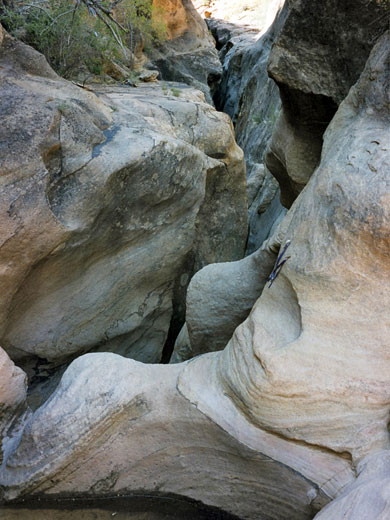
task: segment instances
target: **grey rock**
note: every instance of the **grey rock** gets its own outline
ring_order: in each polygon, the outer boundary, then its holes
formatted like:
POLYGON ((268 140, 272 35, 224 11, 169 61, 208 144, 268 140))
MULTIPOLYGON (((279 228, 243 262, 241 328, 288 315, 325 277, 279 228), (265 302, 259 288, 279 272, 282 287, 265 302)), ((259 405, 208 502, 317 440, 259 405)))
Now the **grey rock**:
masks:
POLYGON ((25 411, 25 405, 27 386, 27 378, 25 373, 11 361, 9 357, 4 350, 0 346, 0 467, 3 461, 3 452, 7 457, 8 447, 8 437, 11 437, 12 425, 17 422, 17 417, 25 411))
POLYGON ((389 5, 387 1, 379 2, 368 2, 364 0, 358 0, 352 3, 347 0, 336 2, 332 0, 324 0, 320 6, 310 0, 299 0, 286 3, 287 18, 272 49, 268 66, 269 74, 279 86, 283 108, 267 152, 266 165, 281 185, 281 200, 283 205, 288 208, 306 184, 320 161, 324 131, 335 113, 337 108, 361 73, 370 52, 376 40, 387 28, 388 11, 389 5))
POLYGON ((0 51, 2 112, 1 167, 2 171, 0 228, 1 232, 0 333, 2 345, 13 359, 42 358, 58 364, 92 349, 114 351, 148 362, 159 362, 171 320, 175 282, 185 274, 188 281, 195 270, 210 262, 242 258, 247 232, 247 210, 243 153, 236 145, 229 117, 200 101, 200 94, 188 88, 182 97, 166 96, 159 86, 145 84, 137 89, 117 86, 94 93, 80 88, 54 75, 41 77, 31 66, 26 74, 24 53, 32 55, 37 62, 43 59, 34 50, 6 36, 0 51))
POLYGON ((274 220, 284 213, 278 201, 280 197, 277 181, 265 167, 265 152, 281 107, 279 92, 276 84, 268 77, 267 66, 270 50, 286 16, 286 10, 281 10, 284 1, 272 0, 262 4, 261 8, 268 13, 261 28, 245 27, 215 19, 206 21, 216 40, 220 58, 223 65, 223 75, 215 98, 216 106, 230 115, 235 126, 236 138, 244 152, 247 166, 247 177, 249 201, 249 223, 250 221, 247 255, 255 251, 270 234, 274 220), (272 211, 266 211, 273 201, 272 211), (252 203, 256 197, 256 204, 252 203))
POLYGON ((185 83, 204 92, 207 101, 212 104, 212 97, 221 75, 222 70, 213 39, 209 32, 205 22, 196 10, 190 0, 159 0, 156 5, 162 7, 168 31, 168 38, 164 41, 150 50, 149 55, 152 66, 160 71, 163 80, 173 81, 185 83))
POLYGON ((390 517, 390 450, 384 450, 369 455, 360 462, 358 466, 358 478, 351 484, 333 501, 315 516, 315 520, 332 520, 341 518, 347 520, 385 520, 390 517))
POLYGON ((212 264, 205 267, 194 275, 187 290, 186 326, 181 332, 177 340, 172 362, 179 362, 203 353, 223 349, 228 342, 237 326, 245 320, 262 291, 275 262, 277 248, 272 244, 264 243, 262 247, 250 256, 235 262, 212 264))

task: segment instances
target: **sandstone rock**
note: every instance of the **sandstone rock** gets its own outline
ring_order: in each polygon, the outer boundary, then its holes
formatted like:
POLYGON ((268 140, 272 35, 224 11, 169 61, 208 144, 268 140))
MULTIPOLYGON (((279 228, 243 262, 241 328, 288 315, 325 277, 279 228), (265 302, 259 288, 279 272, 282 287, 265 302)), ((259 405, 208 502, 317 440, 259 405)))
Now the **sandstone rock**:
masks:
POLYGON ((165 366, 145 365, 110 354, 88 354, 71 363, 55 393, 27 422, 19 444, 7 458, 0 477, 5 499, 38 495, 97 496, 136 492, 172 492, 220 507, 247 519, 308 519, 331 500, 353 491, 355 464, 363 477, 364 466, 377 475, 384 490, 382 471, 377 462, 371 467, 368 456, 390 448, 387 425, 389 410, 389 292, 387 286, 390 218, 387 137, 389 126, 385 89, 389 41, 385 36, 374 49, 361 78, 340 107, 326 133, 322 162, 272 238, 275 245, 291 239, 290 257, 272 286, 264 289, 247 320, 237 330, 224 351, 206 354, 183 364, 165 366))
POLYGON ((139 79, 144 82, 152 82, 156 81, 159 75, 159 71, 149 70, 145 71, 144 71, 140 74, 139 79))
POLYGON ((6 36, 1 49, 2 147, 1 154, 1 219, 0 338, 5 349, 15 360, 36 357, 59 363, 91 349, 115 350, 144 361, 159 361, 172 316, 173 288, 177 279, 191 277, 195 266, 199 268, 210 262, 241 258, 247 231, 245 176, 242 152, 235 143, 229 117, 199 101, 199 94, 187 88, 186 94, 179 98, 167 96, 153 85, 135 89, 119 86, 110 91, 104 88, 96 95, 61 79, 50 69, 42 55, 6 36))
POLYGON ((117 81, 123 81, 127 79, 130 73, 129 69, 123 65, 121 65, 112 60, 108 61, 103 64, 103 73, 106 74, 117 81))
POLYGON ((261 29, 244 27, 214 19, 207 22, 216 40, 220 58, 223 64, 223 72, 222 79, 215 98, 216 106, 230 115, 235 125, 236 138, 243 150, 246 158, 249 205, 249 234, 246 253, 253 253, 270 234, 274 221, 286 213, 279 202, 280 195, 277 182, 270 172, 264 168, 265 159, 264 154, 280 109, 279 91, 274 81, 269 78, 267 72, 267 65, 270 49, 283 23, 287 9, 281 10, 284 1, 274 0, 261 3, 261 8, 266 15, 261 19, 261 29))
POLYGON ((272 269, 276 259, 276 254, 268 244, 264 244, 264 246, 250 256, 235 262, 212 264, 205 267, 194 275, 188 288, 186 304, 186 326, 178 337, 172 362, 183 361, 205 352, 220 350, 227 344, 237 326, 243 322, 263 290, 267 278, 272 269))
MULTIPOLYGON (((83 355, 71 364, 52 398, 37 411, 27 424, 19 448, 9 457, 0 477, 4 498, 65 495, 95 497, 143 492, 149 495, 173 493, 198 500, 250 520, 277 518, 281 520, 307 520, 335 494, 329 482, 350 483, 352 475, 348 470, 348 462, 328 453, 297 445, 288 450, 288 442, 257 430, 256 441, 240 442, 210 420, 177 391, 177 382, 184 365, 144 365, 112 353, 83 355), (319 474, 322 482, 329 481, 324 486, 317 486, 319 474), (293 469, 299 462, 303 470, 298 472, 293 469)), ((251 426, 244 422, 244 431, 251 426)), ((243 425, 237 416, 237 426, 243 425)))
POLYGON ((289 207, 306 184, 319 162, 322 148, 322 137, 339 104, 343 100, 351 86, 358 79, 373 45, 378 37, 386 30, 388 14, 388 2, 368 2, 361 0, 352 3, 346 0, 336 3, 332 0, 325 0, 320 6, 310 0, 298 0, 288 4, 288 17, 272 49, 268 67, 269 73, 279 86, 283 107, 267 153, 266 164, 281 186, 281 199, 284 206, 289 207))
POLYGON ((384 450, 370 455, 361 461, 358 467, 358 477, 343 493, 316 515, 315 520, 332 520, 341 518, 347 520, 385 520, 390 517, 390 450, 384 450))
POLYGON ((25 373, 12 362, 4 350, 0 348, 0 466, 2 462, 3 448, 2 443, 3 437, 11 421, 16 409, 25 401, 27 383, 25 373))
POLYGON ((179 363, 183 361, 187 360, 193 357, 194 353, 188 333, 187 322, 182 327, 178 335, 174 344, 174 348, 171 356, 169 362, 172 364, 179 363))
POLYGON ((212 103, 212 95, 221 76, 221 67, 213 38, 209 33, 206 24, 197 12, 190 0, 154 0, 153 4, 163 12, 168 31, 168 39, 157 47, 152 48, 150 56, 152 65, 159 70, 163 80, 182 82, 201 90, 205 93, 207 101, 212 103))
MULTIPOLYGON (((362 76, 341 105, 325 134, 321 163, 281 224, 277 236, 283 246, 287 239, 291 240, 289 259, 271 287, 265 288, 247 320, 237 328, 225 350, 216 357, 201 356, 189 363, 179 388, 198 408, 220 424, 225 426, 229 419, 222 407, 201 388, 200 378, 221 384, 221 392, 257 427, 289 439, 328 450, 355 464, 369 453, 390 449, 388 425, 390 402, 389 328, 389 254, 390 248, 389 149, 388 138, 390 126, 387 97, 390 42, 387 32, 373 49, 362 76)), ((231 421, 237 412, 232 409, 231 421)))
POLYGON ((358 478, 350 485, 346 489, 342 494, 316 515, 315 520, 333 520, 336 518, 342 518, 346 520, 386 520, 390 515, 390 450, 385 450, 374 453, 368 456, 361 461, 358 467, 358 478))

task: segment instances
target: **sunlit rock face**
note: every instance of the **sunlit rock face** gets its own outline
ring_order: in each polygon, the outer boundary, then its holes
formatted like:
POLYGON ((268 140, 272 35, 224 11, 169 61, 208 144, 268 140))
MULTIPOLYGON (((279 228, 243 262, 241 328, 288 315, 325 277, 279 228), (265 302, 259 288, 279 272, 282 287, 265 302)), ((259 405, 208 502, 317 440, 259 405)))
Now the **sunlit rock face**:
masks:
POLYGON ((205 103, 203 94, 184 86, 176 96, 158 86, 122 87, 96 94, 59 78, 38 52, 6 36, 0 49, 2 117, 0 200, 1 259, 0 280, 0 337, 3 348, 15 359, 40 357, 56 364, 91 349, 111 350, 148 362, 159 362, 171 319, 174 286, 187 284, 195 269, 211 262, 242 258, 247 232, 245 173, 242 153, 235 143, 230 120, 205 103))
POLYGON ((390 371, 389 341, 390 225, 390 209, 388 79, 389 40, 387 33, 375 47, 361 77, 340 107, 325 134, 321 163, 279 228, 277 239, 283 247, 287 240, 292 240, 286 255, 290 257, 271 287, 266 287, 247 320, 237 329, 227 347, 212 363, 206 358, 195 359, 188 367, 190 382, 186 382, 184 392, 191 396, 191 371, 200 372, 213 364, 223 392, 231 398, 237 408, 256 426, 289 439, 326 448, 357 461, 363 456, 376 450, 389 449, 390 371))
POLYGON ((310 0, 296 0, 287 2, 288 14, 286 21, 272 49, 268 66, 269 73, 279 86, 283 109, 279 117, 268 151, 266 165, 279 182, 281 189, 281 200, 284 207, 289 207, 306 184, 319 162, 322 148, 322 136, 328 124, 350 88, 358 79, 374 43, 387 27, 389 5, 387 1, 376 0, 372 1, 358 0, 354 2, 328 0, 322 1, 320 7, 310 0))
POLYGON ((226 0, 212 0, 208 1, 200 0, 193 0, 193 3, 197 10, 207 19, 217 19, 226 21, 236 25, 251 27, 262 30, 267 23, 269 12, 269 4, 278 2, 278 0, 250 0, 236 0, 234 3, 226 0))
POLYGON ((183 82, 201 90, 205 93, 207 101, 212 102, 212 96, 222 73, 222 69, 215 46, 214 41, 204 21, 194 7, 191 0, 153 0, 153 5, 161 13, 167 29, 167 39, 150 51, 152 65, 160 70, 162 79, 183 82))

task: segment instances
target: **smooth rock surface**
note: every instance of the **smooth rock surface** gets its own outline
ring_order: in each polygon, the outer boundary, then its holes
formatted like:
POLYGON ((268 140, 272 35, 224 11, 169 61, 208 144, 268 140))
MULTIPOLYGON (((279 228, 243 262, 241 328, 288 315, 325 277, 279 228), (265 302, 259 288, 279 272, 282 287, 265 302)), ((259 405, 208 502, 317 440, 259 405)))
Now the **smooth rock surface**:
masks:
POLYGON ((296 442, 325 449, 355 463, 374 451, 390 449, 388 425, 390 406, 389 310, 390 253, 390 169, 389 140, 390 122, 388 106, 390 41, 387 32, 374 48, 361 77, 342 104, 326 132, 321 163, 279 227, 277 238, 283 246, 290 239, 289 259, 271 287, 265 288, 247 320, 237 328, 225 350, 215 357, 201 356, 189 363, 179 389, 219 424, 226 424, 227 417, 199 382, 217 380, 222 392, 257 427, 296 442))
MULTIPOLYGON (((4 498, 43 496, 47 498, 66 495, 76 497, 113 496, 132 493, 172 493, 201 501, 248 520, 309 520, 320 507, 328 502, 334 493, 331 485, 319 486, 318 479, 347 484, 353 477, 345 460, 310 448, 297 446, 288 453, 288 442, 257 430, 256 442, 236 439, 206 417, 176 389, 183 365, 146 365, 111 353, 82 355, 70 365, 55 393, 33 416, 27 424, 19 447, 8 459, 0 477, 4 498), (303 471, 295 469, 300 460, 303 471)), ((237 425, 244 432, 251 428, 244 418, 237 417, 237 425)))
POLYGON ((377 452, 367 457, 359 464, 358 471, 359 473, 357 479, 336 499, 315 516, 315 520, 333 520, 337 519, 350 520, 387 520, 390 516, 390 450, 377 452))
POLYGON ((202 93, 173 83, 177 96, 154 84, 136 88, 118 87, 94 93, 59 78, 36 51, 6 36, 0 49, 2 113, 0 200, 1 263, 0 276, 0 334, 2 347, 15 359, 38 357, 57 364, 91 349, 112 350, 148 362, 159 362, 171 319, 175 282, 184 279, 185 286, 195 270, 210 262, 241 258, 247 232, 247 212, 243 155, 235 143, 230 119, 205 103, 202 93))
POLYGON ((200 354, 223 349, 230 339, 236 327, 245 320, 262 291, 275 263, 278 246, 266 243, 253 254, 241 260, 234 262, 212 264, 205 267, 194 275, 188 288, 186 303, 186 323, 176 341, 172 362, 183 361, 200 354))
POLYGON ((3 459, 3 439, 18 407, 23 404, 26 398, 27 380, 26 374, 18 367, 14 364, 4 350, 0 347, 0 466, 3 459))

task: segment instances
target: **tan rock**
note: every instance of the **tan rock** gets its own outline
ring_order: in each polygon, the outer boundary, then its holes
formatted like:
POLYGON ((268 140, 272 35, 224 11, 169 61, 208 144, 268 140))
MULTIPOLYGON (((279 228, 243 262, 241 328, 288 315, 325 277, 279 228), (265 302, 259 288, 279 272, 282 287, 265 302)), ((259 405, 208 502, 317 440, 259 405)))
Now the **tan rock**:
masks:
POLYGON ((333 520, 337 519, 354 520, 387 520, 390 516, 390 450, 376 452, 362 460, 358 467, 358 478, 335 500, 315 516, 315 520, 333 520))
POLYGON ((123 81, 127 78, 129 77, 130 71, 128 68, 123 65, 121 65, 111 60, 104 63, 103 64, 103 73, 109 76, 117 81, 123 81))
POLYGON ((289 259, 271 287, 266 287, 247 320, 236 331, 224 351, 211 363, 209 357, 199 357, 189 364, 180 389, 214 420, 226 422, 226 417, 221 417, 221 406, 212 407, 203 393, 194 392, 200 373, 205 380, 219 379, 222 393, 230 397, 242 414, 258 427, 292 440, 330 450, 356 462, 369 453, 390 448, 388 426, 390 405, 389 314, 390 245, 389 152, 388 148, 389 122, 385 89, 389 51, 389 40, 386 34, 373 50, 361 78, 349 93, 326 132, 321 163, 282 223, 278 233, 282 246, 290 239, 289 259))
POLYGON ((202 355, 182 365, 144 365, 110 353, 81 356, 70 365, 53 396, 27 420, 21 440, 4 463, 0 479, 6 499, 38 495, 102 496, 140 492, 175 493, 217 506, 247 519, 307 520, 333 499, 337 499, 327 511, 345 511, 344 506, 361 491, 362 506, 387 507, 389 435, 387 427, 390 403, 388 255, 390 212, 387 141, 389 126, 385 88, 389 42, 387 35, 376 45, 361 77, 339 109, 326 134, 322 162, 273 237, 274 244, 290 241, 289 259, 272 284, 264 289, 247 320, 238 328, 224 351, 202 355), (371 498, 372 482, 378 483, 379 499, 371 498))
POLYGON ((26 374, 18 367, 13 363, 4 350, 0 347, 0 466, 2 462, 3 452, 2 440, 7 430, 9 425, 12 421, 15 411, 20 405, 24 403, 26 397, 27 381, 26 374))
POLYGON ((195 270, 210 262, 241 258, 247 231, 245 171, 242 151, 237 147, 229 117, 200 101, 200 94, 185 86, 186 96, 166 96, 162 90, 146 84, 136 90, 119 86, 110 90, 100 87, 101 97, 57 77, 39 53, 7 36, 0 52, 2 85, 1 92, 3 116, 1 128, 0 235, 0 335, 4 348, 15 360, 38 356, 56 364, 91 349, 114 350, 147 362, 159 362, 171 320, 175 282, 183 277, 188 281, 195 270))
MULTIPOLYGON (((264 520, 273 517, 283 520, 308 520, 335 494, 329 482, 321 490, 311 476, 318 474, 325 481, 350 482, 352 475, 345 460, 304 446, 294 446, 288 451, 288 442, 257 430, 258 445, 237 440, 210 420, 176 390, 182 365, 145 365, 110 353, 82 355, 71 364, 50 400, 37 411, 27 424, 19 447, 10 457, 0 476, 0 482, 6 499, 37 494, 41 496, 112 496, 143 492, 148 495, 173 493, 200 501, 207 505, 215 506, 249 520, 264 520), (293 467, 299 462, 306 467, 302 472, 294 471, 293 467), (288 452, 290 467, 283 462, 288 452)), ((238 417, 236 425, 246 431, 249 426, 238 417)))
POLYGON ((333 0, 325 0, 315 9, 312 0, 299 0, 288 4, 287 19, 272 49, 268 66, 269 73, 279 86, 283 107, 267 153, 266 164, 280 184, 282 205, 289 208, 308 180, 320 161, 324 131, 336 112, 337 108, 361 73, 373 45, 377 39, 387 29, 388 2, 369 2, 358 0, 352 3, 347 0, 338 2, 336 17, 333 0))
POLYGON ((159 75, 159 71, 149 70, 142 72, 139 77, 140 80, 146 82, 152 82, 156 81, 159 75))
POLYGON ((167 39, 151 49, 149 55, 153 68, 158 69, 163 80, 181 82, 203 91, 208 102, 212 103, 212 97, 218 84, 222 70, 214 40, 210 34, 206 24, 194 7, 191 0, 154 0, 153 4, 159 17, 163 19, 167 28, 167 39))

